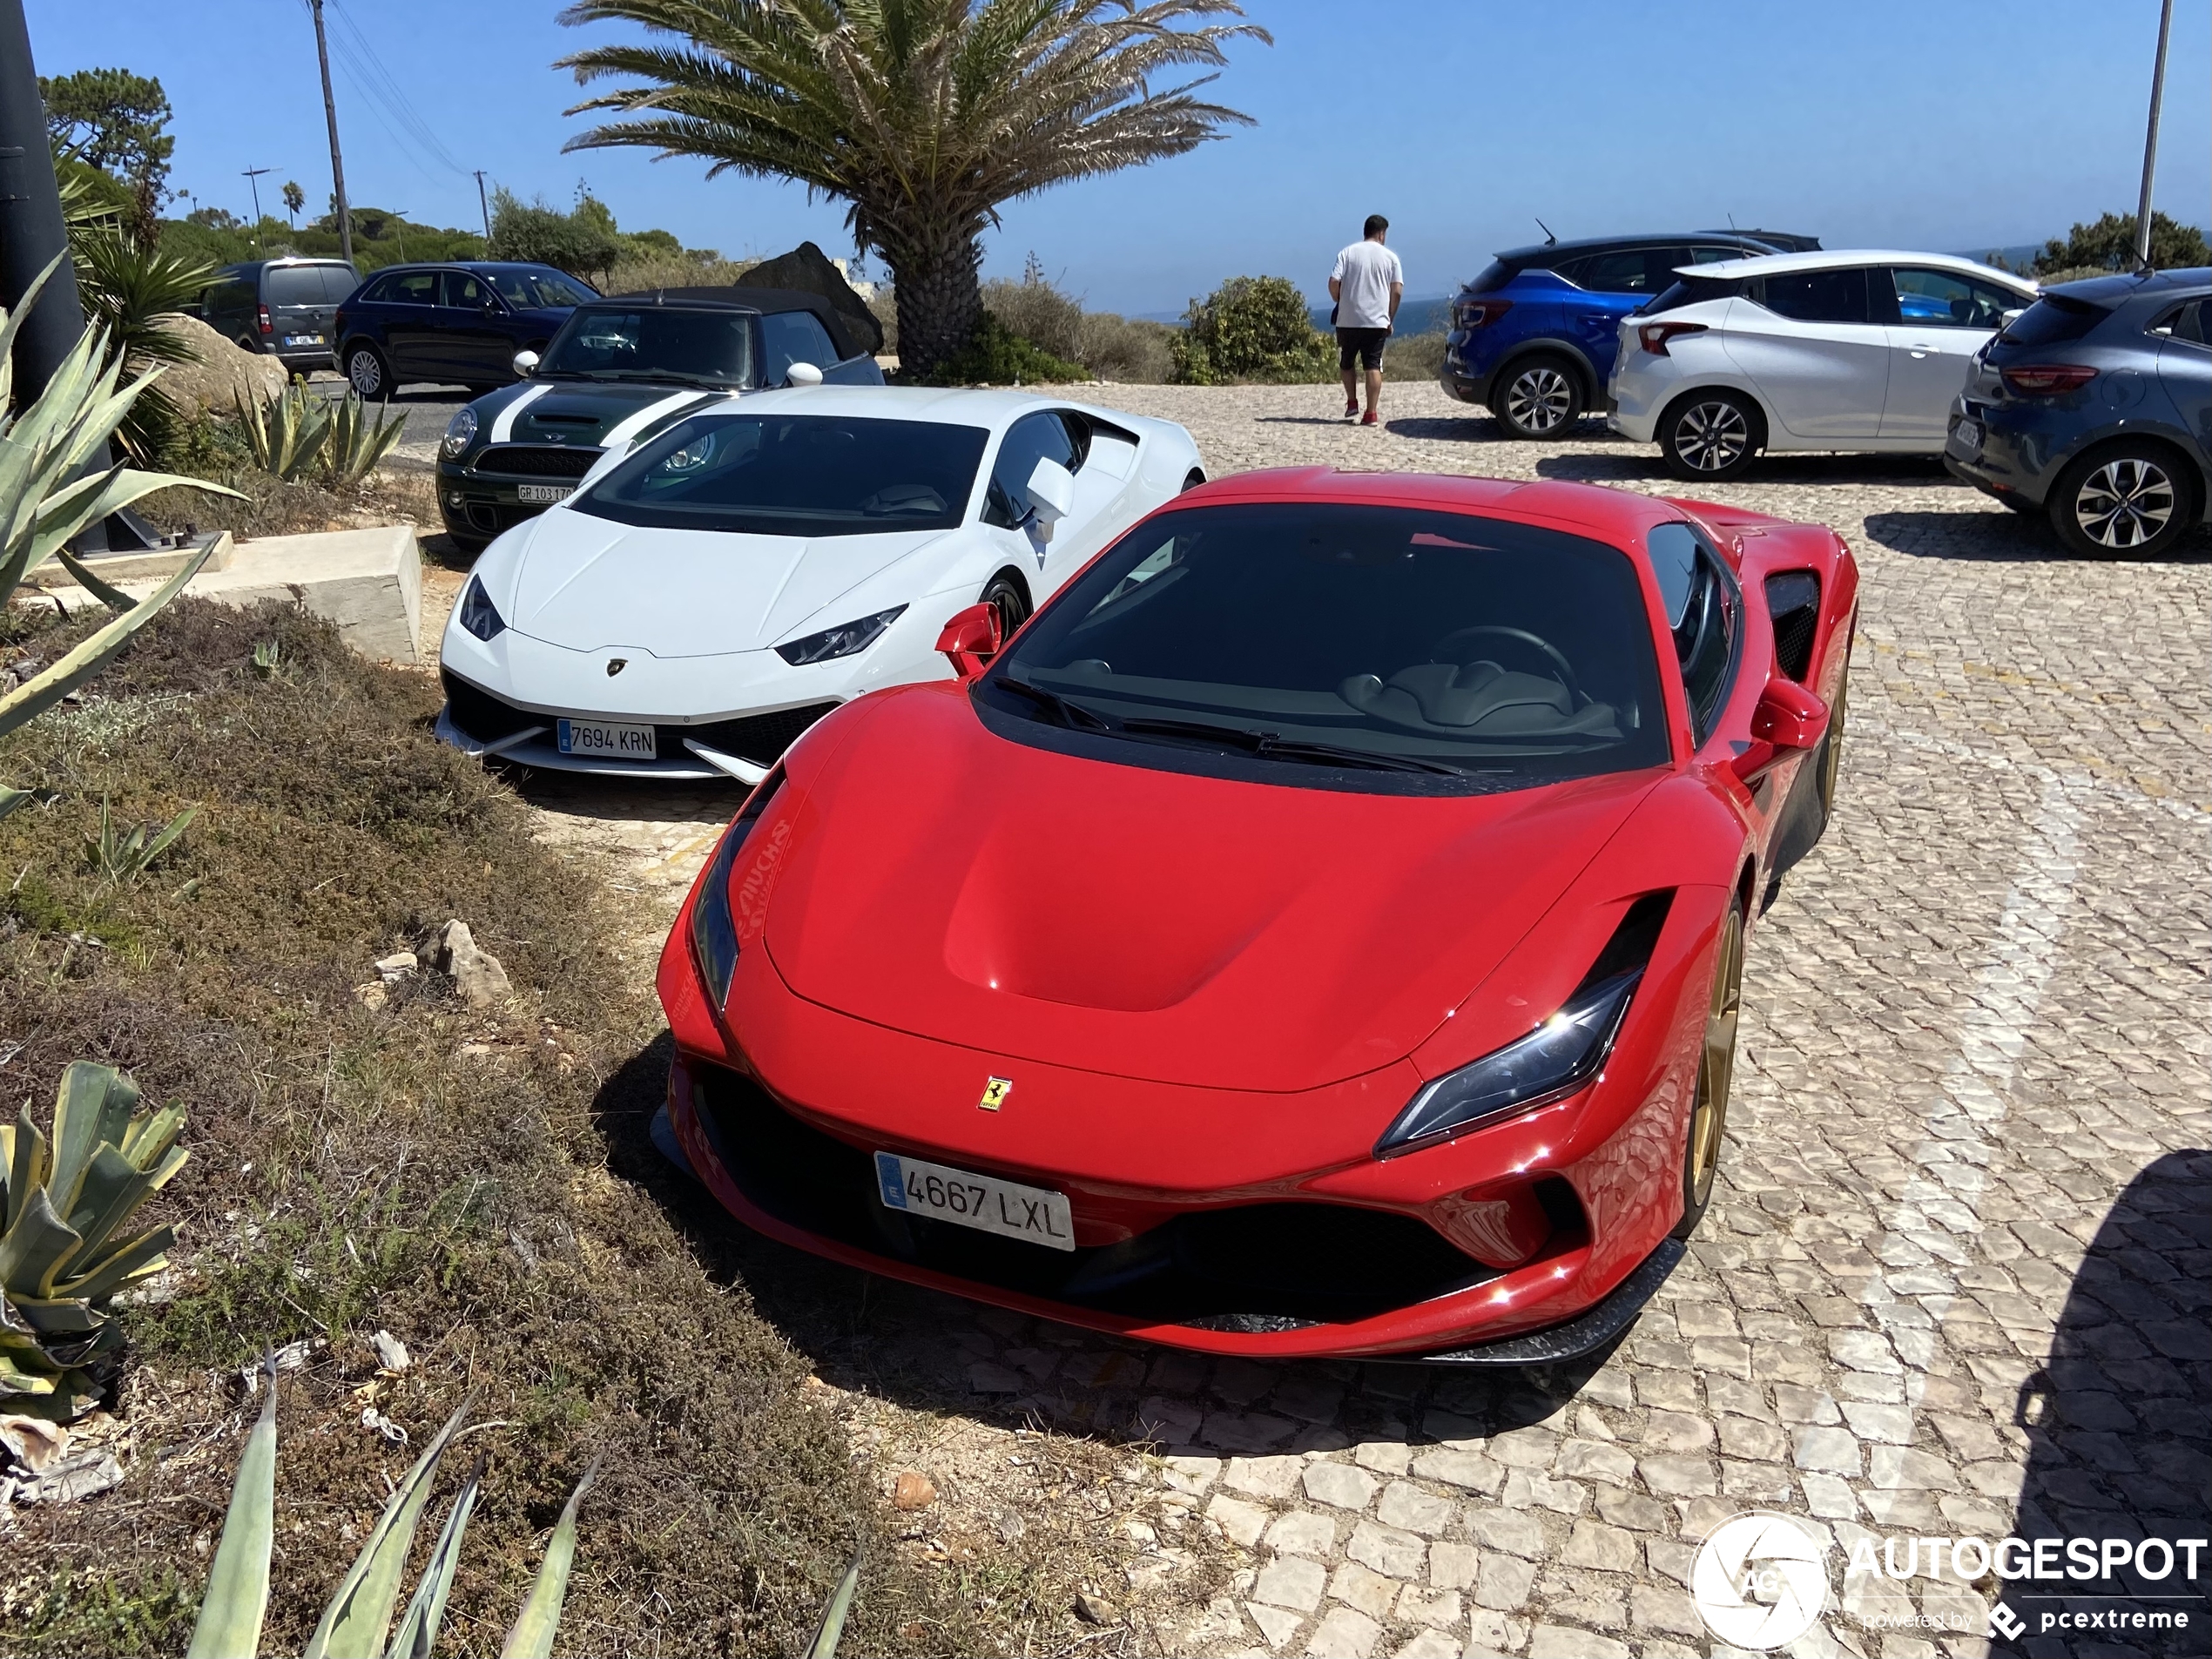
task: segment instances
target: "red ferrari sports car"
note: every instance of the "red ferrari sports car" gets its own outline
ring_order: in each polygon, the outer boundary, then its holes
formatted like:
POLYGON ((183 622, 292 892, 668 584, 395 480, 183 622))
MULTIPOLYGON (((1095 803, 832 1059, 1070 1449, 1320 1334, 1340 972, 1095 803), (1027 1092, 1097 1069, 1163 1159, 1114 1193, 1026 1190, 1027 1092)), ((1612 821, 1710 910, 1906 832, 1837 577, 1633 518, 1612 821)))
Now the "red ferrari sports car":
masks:
POLYGON ((1588 1352, 1626 1329, 1709 1204, 1723 1143, 1746 931, 1832 810, 1858 574, 1848 547, 1828 529, 1594 486, 1310 470, 1251 473, 1195 489, 1130 530, 1005 643, 989 606, 956 616, 940 643, 955 677, 869 695, 813 726, 745 803, 697 885, 661 958, 658 987, 678 1045, 662 1135, 732 1214, 760 1232, 849 1264, 1042 1316, 1184 1347, 1262 1356, 1362 1354, 1520 1365, 1588 1352))

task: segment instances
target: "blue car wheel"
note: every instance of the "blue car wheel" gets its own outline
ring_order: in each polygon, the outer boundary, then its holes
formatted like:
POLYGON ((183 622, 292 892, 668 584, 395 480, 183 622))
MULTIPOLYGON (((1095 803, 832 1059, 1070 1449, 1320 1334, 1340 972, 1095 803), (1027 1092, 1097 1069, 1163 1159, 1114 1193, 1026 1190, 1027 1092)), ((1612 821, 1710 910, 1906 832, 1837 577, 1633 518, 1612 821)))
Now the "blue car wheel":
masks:
POLYGON ((1583 413, 1581 379, 1573 365, 1554 354, 1536 354, 1508 364, 1494 382, 1490 410, 1512 435, 1525 441, 1544 441, 1561 435, 1583 413))

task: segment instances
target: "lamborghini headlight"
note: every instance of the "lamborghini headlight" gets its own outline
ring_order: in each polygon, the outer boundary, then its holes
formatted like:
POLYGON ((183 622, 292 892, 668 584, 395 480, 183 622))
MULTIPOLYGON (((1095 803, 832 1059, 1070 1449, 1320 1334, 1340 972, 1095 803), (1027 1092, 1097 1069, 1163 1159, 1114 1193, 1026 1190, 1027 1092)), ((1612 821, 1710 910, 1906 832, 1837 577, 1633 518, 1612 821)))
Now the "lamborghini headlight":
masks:
POLYGON ((778 653, 789 665, 804 665, 857 654, 871 644, 907 608, 902 604, 775 647, 778 653))
POLYGON ((1575 1091, 1598 1073, 1613 1047, 1643 970, 1640 965, 1578 989, 1560 1010, 1527 1035, 1426 1085, 1400 1113, 1373 1149, 1378 1158, 1402 1155, 1529 1110, 1575 1091))
POLYGON ((479 578, 472 574, 459 606, 458 617, 462 628, 478 639, 488 642, 504 631, 506 624, 486 593, 479 578))
POLYGON ((473 441, 478 429, 478 418, 473 408, 464 407, 453 416, 441 442, 440 449, 442 455, 448 460, 456 459, 467 450, 473 441))
POLYGON ((726 1001, 740 950, 729 890, 736 857, 782 784, 785 775, 779 767, 754 789, 722 839, 703 879, 691 911, 691 941, 696 964, 713 1008, 718 1012, 726 1001))

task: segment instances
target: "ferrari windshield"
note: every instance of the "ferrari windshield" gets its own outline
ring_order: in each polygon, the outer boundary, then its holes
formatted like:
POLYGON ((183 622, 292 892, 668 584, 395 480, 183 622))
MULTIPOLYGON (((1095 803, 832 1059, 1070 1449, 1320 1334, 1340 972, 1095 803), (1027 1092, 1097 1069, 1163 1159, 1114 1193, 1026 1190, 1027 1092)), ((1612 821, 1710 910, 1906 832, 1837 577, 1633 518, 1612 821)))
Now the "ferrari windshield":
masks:
POLYGON ((1085 570, 996 662, 978 689, 990 716, 1079 738, 1084 751, 1148 765, 1171 750, 1228 757, 1237 775, 1250 775, 1249 762, 1360 772, 1397 772, 1492 788, 1660 765, 1669 756, 1653 637, 1635 566, 1626 552, 1569 533, 1429 508, 1269 503, 1192 508, 1143 524, 1085 570))
POLYGON ((635 526, 817 536, 951 529, 961 523, 988 433, 985 428, 958 424, 844 416, 731 413, 689 418, 646 444, 570 504, 577 509, 635 526))
POLYGON ((556 334, 535 373, 537 378, 637 380, 745 387, 752 383, 753 314, 725 308, 644 307, 621 308, 595 306, 577 310, 556 334))

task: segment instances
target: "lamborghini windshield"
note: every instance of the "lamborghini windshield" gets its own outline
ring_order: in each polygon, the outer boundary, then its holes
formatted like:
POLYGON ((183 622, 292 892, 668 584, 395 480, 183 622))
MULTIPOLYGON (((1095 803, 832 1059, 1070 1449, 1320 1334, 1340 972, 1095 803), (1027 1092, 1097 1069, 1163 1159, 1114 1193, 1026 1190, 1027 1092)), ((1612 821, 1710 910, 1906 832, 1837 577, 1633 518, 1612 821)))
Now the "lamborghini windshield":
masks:
POLYGON ((540 379, 600 379, 705 383, 736 388, 752 384, 754 314, 726 308, 649 306, 629 307, 594 306, 575 311, 553 340, 534 374, 540 379))
POLYGON ((636 526, 817 536, 951 529, 961 523, 988 431, 959 424, 843 416, 736 414, 693 416, 651 441, 570 504, 578 510, 636 526))
POLYGON ((1015 723, 1115 759, 1192 771, 1189 755, 1225 757, 1229 772, 1251 776, 1251 763, 1426 779, 1420 788, 1501 787, 1662 765, 1669 756, 1651 630, 1632 558, 1622 550, 1568 533, 1432 509, 1336 504, 1231 504, 1172 513, 1140 527, 1083 572, 995 664, 977 693, 993 724, 1014 735, 1015 723))

